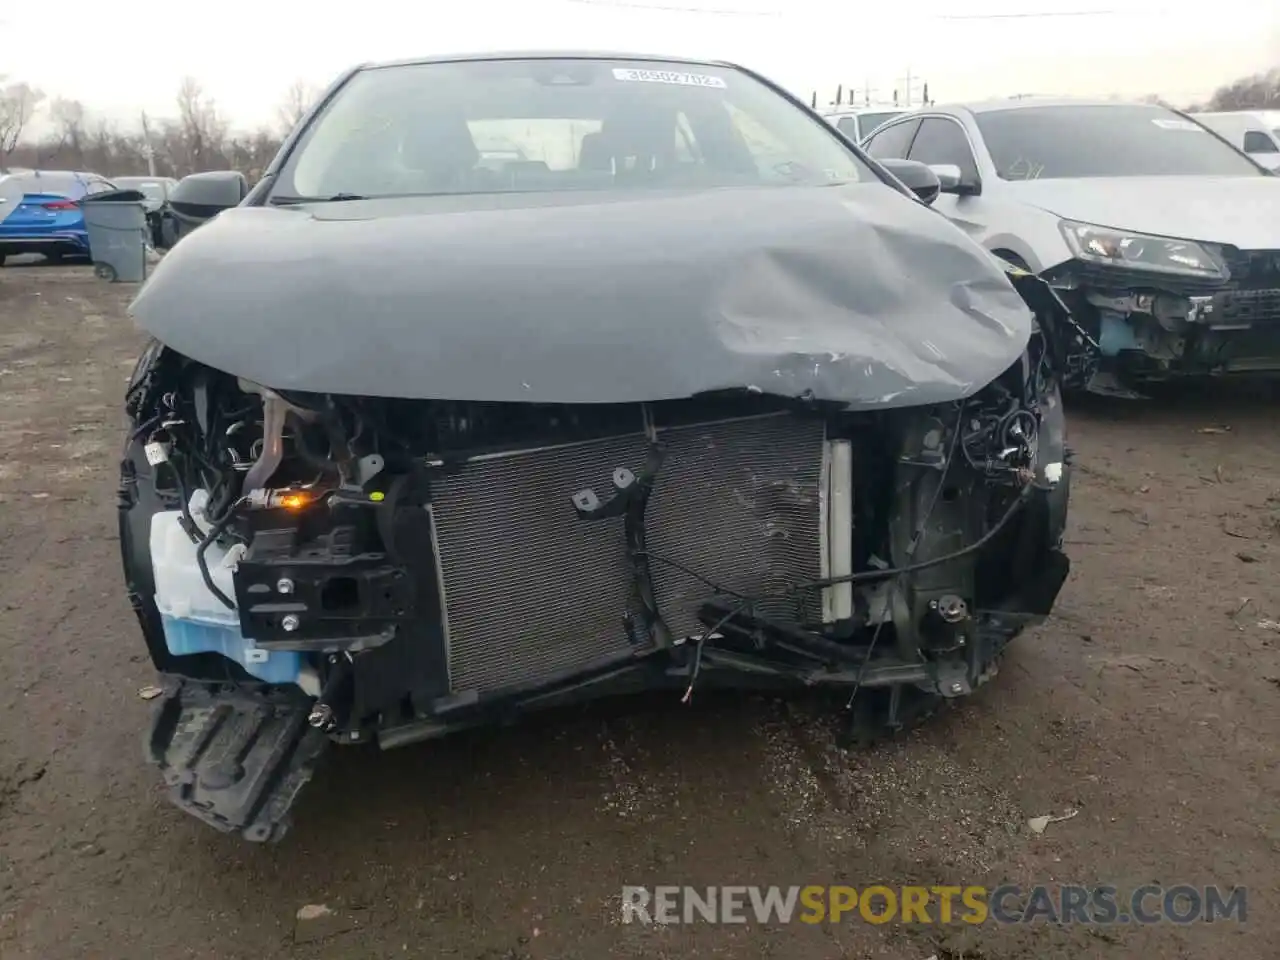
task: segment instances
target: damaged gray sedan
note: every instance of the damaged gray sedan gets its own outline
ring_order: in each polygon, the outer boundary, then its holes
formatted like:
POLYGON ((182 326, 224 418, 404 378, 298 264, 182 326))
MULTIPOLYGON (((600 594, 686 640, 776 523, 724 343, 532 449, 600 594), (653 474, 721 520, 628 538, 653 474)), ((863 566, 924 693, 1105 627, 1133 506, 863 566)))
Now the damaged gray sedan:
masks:
POLYGON ((1060 380, 1089 344, 1044 282, 995 260, 929 207, 940 183, 921 164, 872 162, 801 103, 754 73, 726 64, 587 55, 529 55, 420 61, 360 67, 336 81, 247 197, 228 175, 224 210, 176 245, 139 292, 131 312, 153 339, 128 386, 129 431, 120 486, 121 542, 127 587, 153 661, 166 680, 147 743, 176 803, 215 827, 264 842, 285 833, 291 805, 330 743, 396 746, 580 699, 649 689, 678 703, 704 687, 831 691, 857 731, 892 731, 940 700, 966 694, 990 677, 1006 644, 1049 613, 1069 569, 1061 547, 1070 484, 1060 380), (476 144, 517 143, 496 160, 476 144))

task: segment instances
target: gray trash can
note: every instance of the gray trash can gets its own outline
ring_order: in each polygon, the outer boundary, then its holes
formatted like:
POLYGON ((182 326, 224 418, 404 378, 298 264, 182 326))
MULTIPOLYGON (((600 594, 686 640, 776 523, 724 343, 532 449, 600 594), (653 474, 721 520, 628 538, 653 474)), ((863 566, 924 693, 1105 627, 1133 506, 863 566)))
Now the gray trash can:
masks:
POLYGON ((145 205, 141 199, 132 199, 129 195, 137 191, 120 191, 87 197, 80 201, 96 276, 114 282, 129 282, 140 283, 145 279, 147 259, 146 254, 149 230, 145 205))

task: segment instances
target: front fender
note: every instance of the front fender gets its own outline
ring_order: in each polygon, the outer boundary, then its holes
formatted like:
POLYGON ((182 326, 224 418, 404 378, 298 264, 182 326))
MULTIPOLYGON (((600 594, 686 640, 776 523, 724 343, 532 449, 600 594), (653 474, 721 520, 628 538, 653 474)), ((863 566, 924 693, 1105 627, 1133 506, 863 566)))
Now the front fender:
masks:
POLYGON ((1045 280, 1025 269, 993 253, 992 257, 1000 264, 1013 286, 1035 315, 1038 327, 1045 337, 1047 349, 1063 389, 1069 391, 1083 389, 1089 382, 1097 368, 1100 357, 1099 346, 1095 340, 1073 316, 1063 300, 1045 280))

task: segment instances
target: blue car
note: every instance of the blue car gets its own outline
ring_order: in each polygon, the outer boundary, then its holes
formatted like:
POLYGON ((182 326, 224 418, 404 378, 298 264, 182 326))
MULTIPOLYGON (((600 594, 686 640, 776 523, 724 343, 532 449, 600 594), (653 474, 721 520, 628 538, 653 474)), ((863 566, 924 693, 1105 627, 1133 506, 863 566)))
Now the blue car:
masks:
POLYGON ((23 171, 0 176, 0 266, 8 256, 26 253, 38 253, 53 261, 69 258, 89 258, 89 245, 82 211, 77 203, 86 196, 114 190, 114 184, 94 173, 63 171, 23 171))

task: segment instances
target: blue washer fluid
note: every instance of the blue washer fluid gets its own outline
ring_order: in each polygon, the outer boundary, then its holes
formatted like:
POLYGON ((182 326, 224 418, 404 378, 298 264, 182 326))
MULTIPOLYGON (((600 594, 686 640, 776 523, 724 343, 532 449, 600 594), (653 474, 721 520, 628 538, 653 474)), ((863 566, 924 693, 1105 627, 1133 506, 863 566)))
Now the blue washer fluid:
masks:
POLYGON ((241 635, 237 626, 160 614, 168 650, 173 655, 187 655, 211 652, 218 653, 240 664, 251 675, 265 682, 275 684, 297 684, 303 664, 302 654, 290 651, 269 651, 258 647, 241 635))
MULTIPOLYGON (((200 573, 195 546, 180 524, 181 511, 161 511, 152 516, 149 544, 155 584, 154 598, 161 617, 168 652, 178 656, 213 652, 239 663, 252 676, 271 684, 298 684, 305 689, 314 686, 312 674, 304 654, 293 651, 274 651, 261 648, 241 634, 237 612, 228 608, 209 589, 200 573)), ((227 597, 234 596, 233 571, 239 556, 214 544, 205 553, 211 579, 227 597)), ((189 508, 197 525, 202 527, 207 493, 199 489, 192 497, 189 508)))

